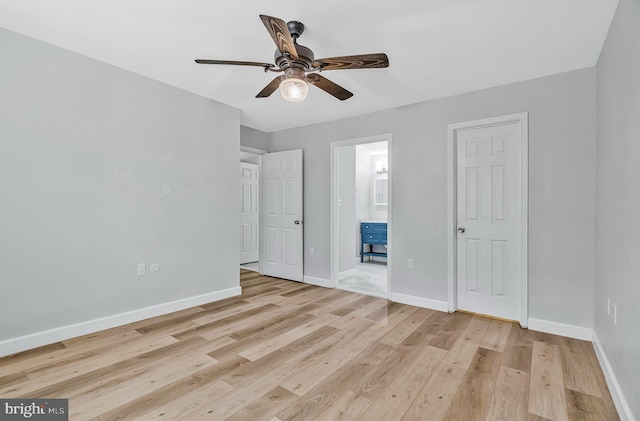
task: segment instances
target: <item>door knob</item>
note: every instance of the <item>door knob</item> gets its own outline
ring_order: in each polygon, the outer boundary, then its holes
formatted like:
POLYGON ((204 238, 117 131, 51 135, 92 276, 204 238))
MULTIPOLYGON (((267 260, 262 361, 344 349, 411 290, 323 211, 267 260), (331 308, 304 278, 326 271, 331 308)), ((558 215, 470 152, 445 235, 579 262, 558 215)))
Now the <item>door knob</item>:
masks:
POLYGON ((296 220, 295 219, 294 224, 299 225, 301 224, 301 221, 300 220, 296 220))
POLYGON ((461 227, 459 229, 458 227, 458 232, 462 234, 463 233, 465 232, 465 228, 461 227))

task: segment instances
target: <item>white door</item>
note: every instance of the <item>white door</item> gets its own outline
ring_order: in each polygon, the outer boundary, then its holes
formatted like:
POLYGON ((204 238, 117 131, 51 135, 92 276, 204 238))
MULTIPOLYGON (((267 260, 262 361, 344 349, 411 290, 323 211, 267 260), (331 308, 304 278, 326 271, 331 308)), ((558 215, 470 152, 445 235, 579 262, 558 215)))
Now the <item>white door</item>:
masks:
POLYGON ((521 121, 510 122, 455 130, 457 162, 456 186, 457 190, 457 259, 457 308, 464 310, 514 320, 521 320, 523 296, 523 264, 523 239, 525 222, 523 216, 523 134, 521 121))
POLYGON ((240 264, 259 261, 259 166, 255 164, 240 162, 241 191, 241 237, 240 264))
POLYGON ((263 155, 262 173, 263 187, 263 204, 262 209, 263 219, 262 242, 262 270, 265 275, 298 281, 303 281, 303 227, 302 223, 303 209, 302 183, 303 179, 303 173, 302 150, 293 150, 263 155))

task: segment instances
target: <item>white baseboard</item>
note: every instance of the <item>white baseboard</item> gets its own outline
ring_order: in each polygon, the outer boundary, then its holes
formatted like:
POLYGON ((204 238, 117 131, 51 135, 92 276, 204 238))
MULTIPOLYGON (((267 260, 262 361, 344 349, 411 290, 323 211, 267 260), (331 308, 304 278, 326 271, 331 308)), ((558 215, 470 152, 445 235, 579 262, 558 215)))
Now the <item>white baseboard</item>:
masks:
POLYGON ((593 342, 595 351, 601 367, 605 376, 608 387, 619 415, 622 421, 636 421, 625 398, 605 352, 595 332, 593 332, 593 342))
POLYGON ((338 276, 338 280, 342 280, 356 274, 358 269, 354 268, 339 273, 338 276))
POLYGON ((165 314, 239 295, 242 293, 240 286, 177 300, 131 311, 60 327, 0 341, 0 357, 84 335, 165 314))
POLYGON ((396 293, 391 293, 391 301, 415 306, 439 311, 446 312, 448 311, 448 302, 430 299, 408 295, 396 293))
POLYGON ((592 328, 588 328, 550 321, 532 318, 528 318, 528 329, 572 338, 582 340, 591 341, 593 332, 592 328))
POLYGON ((314 285, 328 288, 332 288, 331 281, 328 279, 321 278, 305 275, 303 277, 303 282, 314 285))
POLYGON ((351 292, 362 295, 365 295, 373 297, 382 298, 386 300, 388 300, 388 295, 384 293, 381 293, 373 291, 366 291, 360 290, 356 288, 352 288, 347 286, 340 285, 335 288, 345 291, 351 292))

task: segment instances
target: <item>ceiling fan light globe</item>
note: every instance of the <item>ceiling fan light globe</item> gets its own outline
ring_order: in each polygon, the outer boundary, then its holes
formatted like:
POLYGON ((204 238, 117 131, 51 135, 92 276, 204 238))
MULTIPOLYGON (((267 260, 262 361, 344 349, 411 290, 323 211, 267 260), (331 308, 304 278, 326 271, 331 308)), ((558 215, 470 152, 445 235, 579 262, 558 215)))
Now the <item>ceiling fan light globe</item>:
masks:
POLYGON ((280 83, 279 88, 281 94, 284 99, 290 102, 300 102, 304 100, 307 96, 309 90, 309 86, 305 80, 298 78, 286 78, 280 83))

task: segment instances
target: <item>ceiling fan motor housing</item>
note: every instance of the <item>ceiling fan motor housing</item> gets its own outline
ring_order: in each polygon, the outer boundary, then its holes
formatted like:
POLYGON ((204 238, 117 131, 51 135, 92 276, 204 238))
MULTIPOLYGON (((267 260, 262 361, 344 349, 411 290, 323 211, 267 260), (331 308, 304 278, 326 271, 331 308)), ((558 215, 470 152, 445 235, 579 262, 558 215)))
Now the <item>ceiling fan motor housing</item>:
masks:
POLYGON ((314 60, 314 55, 312 50, 297 43, 297 39, 301 36, 304 31, 304 23, 297 21, 289 21, 286 25, 291 37, 299 59, 295 59, 288 54, 286 54, 278 49, 275 50, 274 57, 274 61, 279 68, 285 71, 289 68, 296 68, 305 71, 310 69, 314 60))
POLYGON ((300 45, 296 43, 295 46, 298 56, 297 60, 292 58, 287 55, 283 54, 280 50, 276 49, 274 55, 274 60, 277 66, 283 69, 290 67, 296 67, 301 69, 306 70, 310 69, 314 60, 314 55, 312 50, 304 46, 300 45))

